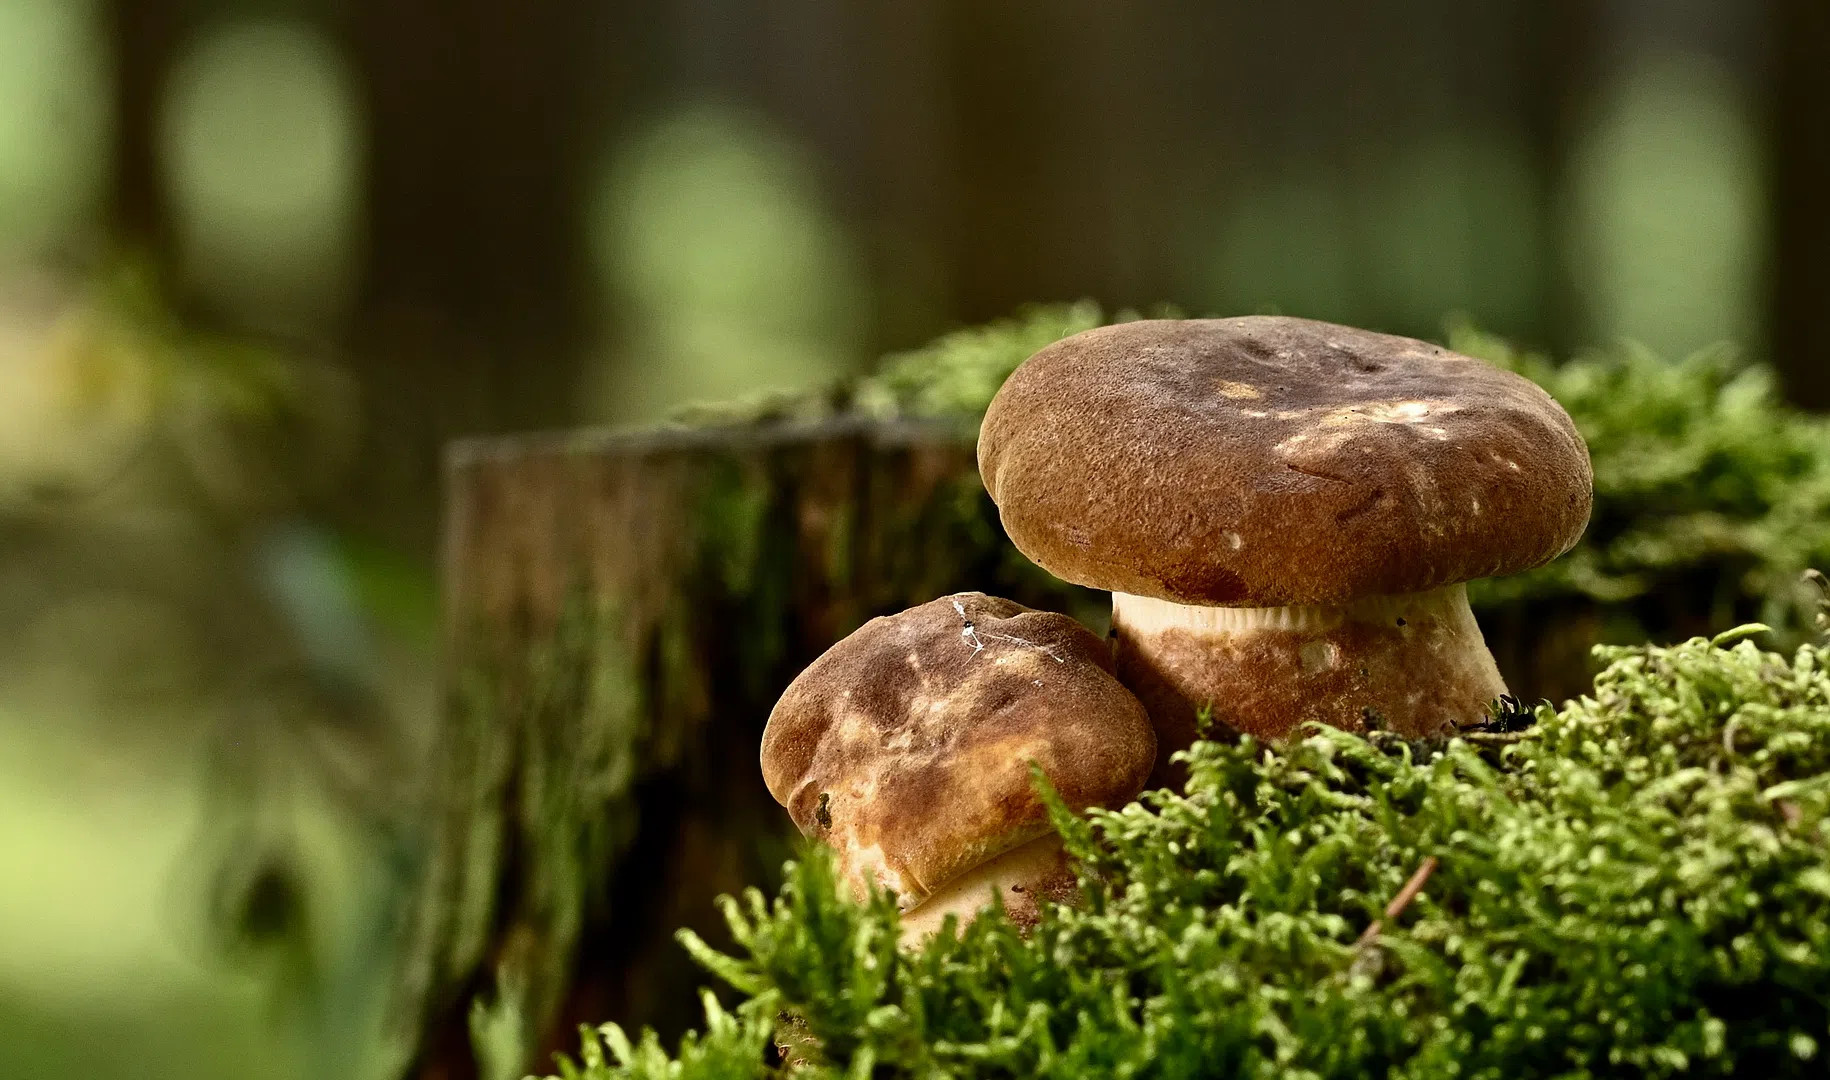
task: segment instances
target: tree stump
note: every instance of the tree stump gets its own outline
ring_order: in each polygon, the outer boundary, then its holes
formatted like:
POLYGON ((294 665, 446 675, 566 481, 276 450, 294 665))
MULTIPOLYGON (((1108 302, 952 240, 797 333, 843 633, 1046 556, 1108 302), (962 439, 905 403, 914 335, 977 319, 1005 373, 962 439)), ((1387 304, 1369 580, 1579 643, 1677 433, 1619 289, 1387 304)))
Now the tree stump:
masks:
POLYGON ((847 420, 619 435, 565 435, 476 440, 454 445, 446 463, 445 606, 447 685, 431 768, 436 820, 404 957, 402 1019, 421 1025, 415 1071, 420 1077, 516 1076, 575 1046, 575 1023, 611 1020, 677 1032, 697 1019, 700 976, 673 938, 686 925, 720 939, 714 896, 776 881, 795 834, 763 785, 757 756, 762 728, 776 697, 803 666, 863 621, 954 591, 974 588, 1071 613, 1104 632, 1106 597, 1052 580, 1009 547, 976 474, 972 436, 953 425, 889 425, 847 420))

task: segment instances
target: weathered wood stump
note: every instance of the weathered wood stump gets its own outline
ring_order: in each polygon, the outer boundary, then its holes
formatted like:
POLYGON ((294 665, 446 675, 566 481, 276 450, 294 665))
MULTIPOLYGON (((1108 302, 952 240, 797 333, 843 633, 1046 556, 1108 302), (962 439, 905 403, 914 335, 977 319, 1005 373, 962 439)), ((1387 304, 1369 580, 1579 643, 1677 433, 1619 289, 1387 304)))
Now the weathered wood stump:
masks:
POLYGON ((471 1001, 517 997, 532 1068, 573 1044, 574 1023, 610 1019, 677 1030, 696 1018, 698 975, 671 935, 682 924, 719 938, 714 896, 773 881, 791 850, 792 825, 763 787, 757 756, 762 727, 778 693, 804 665, 863 620, 969 587, 1076 614, 1103 632, 1104 596, 1058 583, 1009 549, 976 476, 971 435, 951 426, 889 426, 842 420, 815 425, 750 427, 627 435, 536 436, 458 443, 448 455, 446 542, 447 697, 435 744, 436 835, 408 946, 404 1007, 427 1024, 416 1071, 423 1077, 477 1076, 469 1037, 471 1001))

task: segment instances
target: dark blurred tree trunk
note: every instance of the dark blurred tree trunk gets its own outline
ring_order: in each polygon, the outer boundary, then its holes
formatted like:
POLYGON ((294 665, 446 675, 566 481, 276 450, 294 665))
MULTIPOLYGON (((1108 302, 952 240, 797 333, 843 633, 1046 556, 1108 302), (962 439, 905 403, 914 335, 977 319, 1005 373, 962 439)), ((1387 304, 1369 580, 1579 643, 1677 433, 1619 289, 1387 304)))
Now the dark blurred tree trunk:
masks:
POLYGON ((1174 265, 1151 250, 1171 231, 1157 222, 1171 204, 1155 186, 1170 179, 1151 166, 1174 160, 1180 150, 1168 128, 1189 113, 1185 103, 1166 101, 1160 92, 1180 73, 1149 60, 1147 42, 1172 50, 1175 46, 1148 33, 1168 13, 1159 4, 1126 10, 1122 18, 1098 5, 989 5, 957 0, 944 6, 945 63, 958 203, 951 242, 956 318, 972 323, 1000 316, 1027 302, 1093 298, 1111 306, 1148 304, 1172 296, 1174 265))
POLYGON ((158 128, 164 78, 187 27, 179 5, 172 0, 108 0, 102 11, 113 68, 111 182, 108 210, 108 232, 115 245, 153 263, 161 272, 169 268, 171 257, 171 234, 160 174, 158 128))
POLYGON ((1830 408, 1830 336, 1822 326, 1830 303, 1830 5, 1821 0, 1770 0, 1773 51, 1769 164, 1772 174, 1772 216, 1771 349, 1793 401, 1818 410, 1830 408))
POLYGON ((598 145, 595 102, 614 95, 617 68, 604 62, 598 25, 618 9, 569 0, 508 4, 488 0, 368 0, 348 8, 349 39, 364 81, 369 122, 368 231, 356 341, 367 441, 350 496, 358 516, 412 549, 429 551, 434 531, 438 447, 454 434, 559 424, 569 417, 590 300, 581 179, 598 145))
POLYGON ((877 301, 875 347, 878 352, 908 347, 931 336, 957 318, 955 239, 959 233, 960 181, 954 125, 956 92, 945 72, 944 26, 939 5, 927 0, 890 0, 870 6, 858 36, 858 61, 867 72, 865 143, 861 154, 871 196, 862 209, 877 301))
POLYGON ((1506 38, 1523 75, 1518 102, 1538 184, 1539 314, 1536 326, 1525 331, 1529 343, 1562 358, 1579 346, 1577 330, 1581 307, 1562 239, 1565 235, 1561 193, 1566 181, 1570 147, 1577 127, 1579 108, 1594 84, 1597 41, 1595 0, 1525 0, 1518 32, 1506 38))

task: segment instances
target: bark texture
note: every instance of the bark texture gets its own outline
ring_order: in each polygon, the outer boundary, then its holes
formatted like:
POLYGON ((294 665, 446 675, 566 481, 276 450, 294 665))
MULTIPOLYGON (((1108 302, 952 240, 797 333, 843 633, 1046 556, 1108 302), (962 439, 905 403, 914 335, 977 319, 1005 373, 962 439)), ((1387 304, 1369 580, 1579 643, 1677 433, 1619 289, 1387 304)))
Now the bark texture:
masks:
POLYGON ((684 924, 718 940, 714 896, 773 880, 792 849, 793 825, 764 787, 757 754, 763 725, 778 694, 806 664, 864 620, 969 587, 1077 615, 1103 633, 1103 596, 1059 584, 1008 548, 975 473, 972 440, 952 427, 875 426, 839 420, 812 426, 730 428, 620 436, 552 436, 458 443, 448 457, 445 548, 449 683, 436 748, 437 825, 403 975, 406 1012, 426 1024, 416 1072, 422 1077, 478 1076, 468 1035, 471 1004, 519 998, 529 1068, 574 1045, 574 1024, 609 1019, 676 1030, 696 1019, 699 975, 672 936, 684 924))

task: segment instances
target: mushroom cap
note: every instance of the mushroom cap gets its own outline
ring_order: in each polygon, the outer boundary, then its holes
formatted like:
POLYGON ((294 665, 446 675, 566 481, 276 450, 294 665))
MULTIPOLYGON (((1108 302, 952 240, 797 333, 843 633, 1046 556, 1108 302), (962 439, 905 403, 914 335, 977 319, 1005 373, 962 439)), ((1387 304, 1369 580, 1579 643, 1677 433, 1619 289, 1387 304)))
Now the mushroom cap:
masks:
POLYGON ((763 733, 761 760, 765 783, 805 835, 831 845, 854 889, 872 882, 896 891, 905 910, 956 875, 1050 831, 1047 813, 1032 784, 1030 762, 1037 763, 1070 808, 1122 805, 1141 791, 1156 758, 1155 736, 1141 705, 1114 677, 1108 644, 1065 615, 1034 610, 980 592, 957 593, 865 624, 810 665, 782 694, 763 733))
POLYGON ((1421 341, 1303 319, 1255 316, 1223 319, 1140 321, 1092 329, 1056 342, 1020 364, 995 396, 982 423, 978 449, 980 472, 1012 541, 1024 554, 1059 577, 1083 585, 1192 605, 1273 607, 1341 603, 1357 597, 1414 592, 1539 566, 1574 546, 1589 519, 1593 476, 1585 444, 1562 407, 1526 378, 1421 341))

